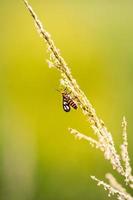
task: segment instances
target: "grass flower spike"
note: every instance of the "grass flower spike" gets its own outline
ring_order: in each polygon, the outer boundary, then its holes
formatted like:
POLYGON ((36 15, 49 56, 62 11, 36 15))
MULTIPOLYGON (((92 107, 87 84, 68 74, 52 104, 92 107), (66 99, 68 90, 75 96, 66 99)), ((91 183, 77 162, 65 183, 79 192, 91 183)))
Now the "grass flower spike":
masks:
MULTIPOLYGON (((59 50, 56 46, 50 35, 43 26, 41 22, 38 17, 29 4, 27 0, 23 0, 35 23, 37 30, 47 45, 47 49, 49 53, 49 59, 47 60, 48 66, 54 68, 58 70, 61 76, 60 83, 63 88, 67 88, 67 90, 71 92, 71 96, 74 97, 77 104, 80 108, 82 112, 86 117, 93 131, 97 138, 98 139, 94 139, 81 133, 75 129, 69 128, 70 133, 79 139, 83 139, 89 142, 93 146, 101 150, 104 154, 104 158, 110 162, 114 170, 116 170, 120 175, 120 176, 124 177, 126 183, 129 187, 133 187, 133 177, 131 173, 130 159, 128 154, 127 129, 126 131, 127 123, 124 117, 122 122, 123 132, 122 136, 123 138, 123 143, 121 146, 121 155, 118 154, 113 140, 112 135, 108 130, 104 123, 98 116, 94 108, 84 93, 80 88, 76 81, 72 76, 70 68, 65 61, 61 55, 59 50)), ((109 181, 109 185, 93 176, 91 176, 92 179, 98 182, 98 185, 102 185, 105 189, 109 191, 109 196, 112 194, 116 194, 118 200, 126 199, 129 200, 133 199, 119 183, 114 179, 112 175, 106 175, 109 181)))

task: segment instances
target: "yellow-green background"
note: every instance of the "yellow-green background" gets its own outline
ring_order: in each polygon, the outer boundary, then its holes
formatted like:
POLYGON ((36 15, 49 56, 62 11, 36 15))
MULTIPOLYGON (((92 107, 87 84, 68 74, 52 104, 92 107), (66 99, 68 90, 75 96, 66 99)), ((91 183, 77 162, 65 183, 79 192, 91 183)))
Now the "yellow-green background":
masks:
MULTIPOLYGON (((77 129, 93 137, 93 133, 80 110, 67 113, 63 112, 61 95, 55 90, 59 88, 59 81, 60 75, 56 70, 48 68, 46 62, 48 55, 46 52, 46 46, 36 32, 32 19, 21 0, 0 0, 0 106, 0 200, 98 200, 107 200, 107 195, 103 188, 97 187, 95 182, 90 179, 90 175, 94 175, 103 180, 106 172, 113 172, 109 162, 104 160, 102 153, 97 150, 92 148, 87 142, 75 140, 73 136, 69 134, 67 128, 72 127, 77 129)), ((133 141, 133 125, 132 121, 133 117, 133 15, 133 2, 129 0, 121 1, 115 0, 111 1, 105 0, 31 0, 30 2, 49 32, 50 32, 67 63, 71 66, 72 73, 96 109, 98 114, 105 122, 108 128, 112 132, 117 149, 122 142, 121 131, 121 121, 124 114, 127 118, 129 127, 128 128, 129 154, 132 158, 133 153, 132 149, 133 141)), ((114 173, 119 180, 123 180, 115 173, 114 173)))

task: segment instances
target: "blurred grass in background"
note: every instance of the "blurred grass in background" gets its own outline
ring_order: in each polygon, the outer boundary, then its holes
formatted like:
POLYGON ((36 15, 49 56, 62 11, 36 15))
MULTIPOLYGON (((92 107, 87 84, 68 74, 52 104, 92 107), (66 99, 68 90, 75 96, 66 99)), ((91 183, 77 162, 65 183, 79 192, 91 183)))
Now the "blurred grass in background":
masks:
MULTIPOLYGON (((7 200, 75 200, 87 199, 96 200, 103 200, 108 198, 104 190, 91 181, 88 175, 95 175, 103 180, 105 172, 112 171, 110 164, 104 160, 103 155, 98 151, 89 146, 86 142, 80 141, 76 141, 68 132, 67 127, 73 127, 89 135, 93 136, 92 132, 80 111, 73 111, 69 113, 65 113, 62 108, 62 101, 61 96, 56 90, 59 86, 59 75, 57 71, 48 69, 47 65, 45 61, 48 57, 46 51, 46 47, 36 32, 32 19, 25 7, 22 1, 18 1, 14 0, 10 1, 0 1, 1 24, 0 39, 1 44, 0 53, 1 54, 0 75, 1 92, 0 105, 0 200, 7 200)), ((133 82, 133 22, 132 1, 111 1, 97 0, 93 1, 89 0, 66 0, 62 1, 58 0, 31 0, 31 4, 43 23, 51 34, 62 55, 71 67, 72 73, 96 109, 98 114, 104 121, 113 134, 117 147, 121 142, 121 120, 123 115, 126 115, 129 126, 128 130, 129 150, 130 156, 132 156, 133 134, 132 136, 133 125, 132 121, 133 115, 132 105, 133 99, 133 92, 132 88, 133 82)))

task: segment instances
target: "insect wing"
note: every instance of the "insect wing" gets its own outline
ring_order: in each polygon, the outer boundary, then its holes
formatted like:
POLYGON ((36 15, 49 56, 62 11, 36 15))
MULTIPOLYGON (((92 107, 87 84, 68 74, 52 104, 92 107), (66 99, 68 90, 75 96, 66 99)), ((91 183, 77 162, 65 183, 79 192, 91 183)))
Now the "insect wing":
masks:
POLYGON ((70 111, 70 107, 68 103, 69 102, 63 101, 63 109, 65 112, 69 112, 70 111))

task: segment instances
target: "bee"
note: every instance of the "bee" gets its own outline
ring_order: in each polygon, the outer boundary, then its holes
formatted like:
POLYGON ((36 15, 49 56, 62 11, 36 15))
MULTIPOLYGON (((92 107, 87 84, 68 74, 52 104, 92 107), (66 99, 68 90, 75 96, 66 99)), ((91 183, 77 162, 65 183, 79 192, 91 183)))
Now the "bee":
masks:
POLYGON ((73 98, 70 96, 71 92, 68 93, 67 90, 67 88, 65 88, 64 91, 59 91, 61 90, 55 89, 59 92, 61 92, 62 96, 62 100, 63 98, 62 103, 63 109, 65 112, 69 112, 71 109, 71 107, 75 109, 75 111, 78 107, 76 103, 75 103, 73 98))
POLYGON ((65 112, 69 112, 71 109, 71 107, 75 109, 79 108, 78 107, 76 103, 74 101, 70 95, 70 93, 67 93, 66 89, 62 92, 63 102, 62 100, 63 109, 65 112))

